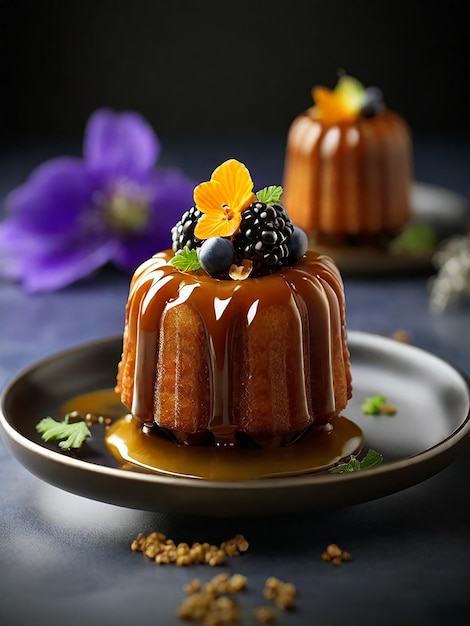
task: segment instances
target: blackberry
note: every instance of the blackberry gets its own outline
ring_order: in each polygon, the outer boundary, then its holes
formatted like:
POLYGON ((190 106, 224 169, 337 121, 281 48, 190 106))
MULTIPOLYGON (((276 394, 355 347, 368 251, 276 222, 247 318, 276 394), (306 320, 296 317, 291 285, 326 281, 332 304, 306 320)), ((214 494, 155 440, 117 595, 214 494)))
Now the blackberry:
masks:
POLYGON ((172 248, 175 253, 186 246, 190 249, 195 249, 201 246, 203 241, 194 236, 194 230, 199 219, 202 215, 201 211, 194 206, 183 214, 181 218, 171 230, 172 236, 172 248))
POLYGON ((239 231, 233 242, 238 256, 249 259, 253 262, 253 275, 261 275, 275 272, 281 265, 289 253, 287 241, 294 229, 285 209, 280 203, 269 204, 257 201, 242 212, 239 231))

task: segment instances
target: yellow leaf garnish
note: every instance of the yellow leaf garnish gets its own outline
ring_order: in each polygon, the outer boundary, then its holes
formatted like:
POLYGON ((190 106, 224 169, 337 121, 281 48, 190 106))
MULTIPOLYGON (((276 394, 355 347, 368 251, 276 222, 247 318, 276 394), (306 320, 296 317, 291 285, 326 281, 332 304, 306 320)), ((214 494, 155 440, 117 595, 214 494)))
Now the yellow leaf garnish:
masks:
POLYGON ((315 118, 327 124, 333 124, 343 122, 352 122, 358 119, 365 100, 365 90, 362 84, 354 78, 345 75, 340 78, 334 90, 330 90, 324 87, 315 87, 312 91, 312 96, 315 103, 313 110, 313 114, 315 118))
POLYGON ((196 226, 194 233, 199 239, 205 239, 216 236, 229 237, 237 231, 241 221, 241 212, 257 200, 253 190, 253 182, 246 166, 234 159, 230 159, 215 169, 211 177, 210 181, 199 184, 194 191, 194 200, 197 208, 203 213, 196 226))

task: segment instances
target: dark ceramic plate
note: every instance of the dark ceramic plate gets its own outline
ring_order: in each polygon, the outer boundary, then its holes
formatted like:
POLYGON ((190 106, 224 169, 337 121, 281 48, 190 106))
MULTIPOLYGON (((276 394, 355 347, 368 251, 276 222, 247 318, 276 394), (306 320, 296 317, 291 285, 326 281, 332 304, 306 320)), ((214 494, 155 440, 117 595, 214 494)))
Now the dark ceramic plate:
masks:
POLYGON ((42 442, 34 429, 36 424, 45 415, 57 416, 61 405, 76 395, 113 387, 121 348, 121 338, 112 338, 80 346, 44 360, 17 376, 4 391, 0 419, 5 440, 16 458, 32 473, 57 487, 87 497, 112 504, 153 511, 221 516, 263 515, 338 507, 375 499, 409 487, 439 472, 454 459, 470 431, 470 397, 468 381, 449 364, 420 349, 382 337, 360 332, 350 332, 348 341, 351 354, 354 393, 344 414, 364 429, 366 449, 371 448, 383 453, 385 463, 370 470, 344 474, 320 473, 298 476, 230 482, 173 477, 121 469, 98 436, 94 436, 86 458, 74 457, 42 442), (377 394, 384 394, 399 410, 395 416, 365 416, 361 410, 362 399, 377 394))
MULTIPOLYGON (((312 240, 310 247, 315 250, 330 255, 335 261, 344 277, 364 277, 413 274, 428 274, 434 270, 432 258, 438 247, 418 253, 393 253, 385 248, 369 246, 322 246, 312 240)), ((415 182, 413 186, 411 196, 412 220, 413 224, 424 224, 429 225, 433 228, 436 235, 437 245, 450 236, 467 232, 470 225, 470 207, 466 198, 450 190, 428 184, 415 182)))

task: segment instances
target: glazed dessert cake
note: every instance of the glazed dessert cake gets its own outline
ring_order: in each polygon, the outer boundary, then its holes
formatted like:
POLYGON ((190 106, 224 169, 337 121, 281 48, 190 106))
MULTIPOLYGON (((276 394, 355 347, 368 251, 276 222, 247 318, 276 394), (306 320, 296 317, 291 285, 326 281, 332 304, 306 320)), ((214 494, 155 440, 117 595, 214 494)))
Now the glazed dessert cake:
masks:
POLYGON ((313 89, 314 105, 295 119, 288 132, 285 161, 283 202, 293 220, 318 242, 344 244, 377 242, 380 237, 387 239, 399 233, 411 218, 409 200, 412 178, 412 146, 410 130, 404 119, 384 105, 381 91, 376 88, 365 88, 352 77, 342 76, 333 92, 321 86, 313 89))
POLYGON ((133 276, 127 305, 122 357, 118 370, 116 390, 134 418, 146 428, 155 426, 167 433, 177 442, 190 445, 247 446, 273 447, 291 444, 314 425, 327 424, 344 409, 352 394, 349 355, 346 343, 344 290, 339 271, 329 257, 307 250, 307 237, 290 219, 279 199, 283 188, 273 186, 254 194, 250 173, 242 163, 232 159, 219 166, 208 181, 197 186, 194 193, 195 206, 187 211, 173 229, 173 249, 159 253, 139 267, 133 276))

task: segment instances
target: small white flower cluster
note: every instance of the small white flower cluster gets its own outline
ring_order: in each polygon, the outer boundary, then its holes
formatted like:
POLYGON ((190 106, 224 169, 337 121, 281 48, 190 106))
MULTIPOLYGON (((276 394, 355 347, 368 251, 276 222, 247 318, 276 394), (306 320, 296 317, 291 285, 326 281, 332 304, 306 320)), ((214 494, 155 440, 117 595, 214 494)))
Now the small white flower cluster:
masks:
POLYGON ((438 271, 436 276, 430 280, 430 310, 435 313, 440 313, 452 307, 457 305, 470 296, 470 233, 466 235, 460 235, 452 237, 434 254, 433 261, 438 271))

